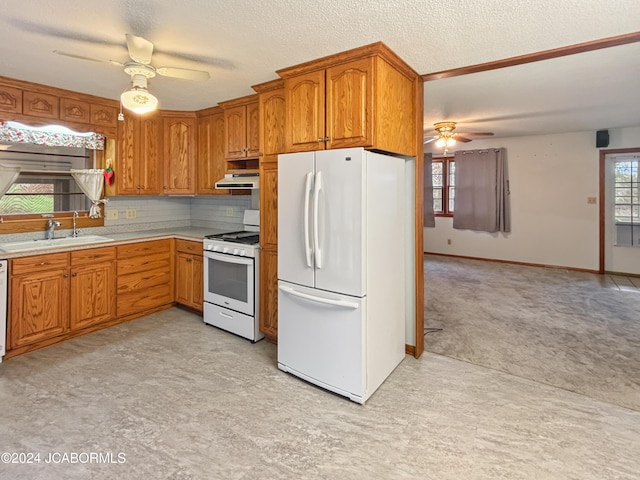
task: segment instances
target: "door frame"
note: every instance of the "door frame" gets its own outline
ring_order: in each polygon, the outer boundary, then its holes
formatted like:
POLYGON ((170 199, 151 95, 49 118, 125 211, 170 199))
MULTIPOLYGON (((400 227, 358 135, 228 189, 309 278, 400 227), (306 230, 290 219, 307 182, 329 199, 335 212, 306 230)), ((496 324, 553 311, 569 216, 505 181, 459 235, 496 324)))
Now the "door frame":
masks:
POLYGON ((636 153, 640 153, 640 147, 633 148, 627 148, 600 150, 599 155, 599 266, 598 273, 603 274, 605 273, 605 231, 606 227, 605 222, 605 200, 606 184, 605 180, 606 162, 607 155, 615 154, 636 153))

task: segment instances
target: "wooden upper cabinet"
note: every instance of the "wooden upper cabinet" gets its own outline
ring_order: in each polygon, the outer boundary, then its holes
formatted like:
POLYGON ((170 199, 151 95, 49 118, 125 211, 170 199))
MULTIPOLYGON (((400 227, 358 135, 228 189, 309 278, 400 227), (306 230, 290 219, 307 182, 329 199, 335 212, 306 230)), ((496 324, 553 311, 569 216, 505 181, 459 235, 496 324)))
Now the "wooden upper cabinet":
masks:
POLYGON ((59 119, 59 97, 38 92, 25 91, 23 93, 23 114, 28 115, 37 116, 42 118, 55 119, 59 119))
POLYGON ((19 114, 22 113, 22 97, 23 93, 21 89, 0 85, 0 111, 19 114))
POLYGON ((286 132, 285 136, 287 152, 313 151, 324 148, 325 130, 325 71, 321 70, 300 75, 286 79, 284 83, 285 93, 286 123, 286 132))
POLYGON ((90 106, 89 102, 66 98, 60 98, 60 119, 63 120, 84 123, 90 123, 90 106))
POLYGON ((163 129, 164 185, 163 189, 165 194, 196 194, 196 140, 197 136, 196 129, 196 118, 191 117, 167 117, 163 119, 163 129))
POLYGON ((286 151, 285 134, 285 114, 286 116, 284 88, 280 88, 275 90, 262 93, 259 94, 259 119, 260 163, 277 161, 277 155, 286 151))
POLYGON ((326 69, 326 148, 367 147, 372 146, 373 142, 373 58, 368 58, 356 61, 326 69))
POLYGON ((230 160, 239 160, 251 158, 257 158, 259 153, 259 107, 257 94, 232 101, 220 103, 224 110, 225 132, 225 159, 230 160))
POLYGON ((421 77, 394 53, 381 42, 372 44, 277 71, 284 80, 286 117, 286 146, 288 152, 308 151, 328 148, 365 147, 405 155, 417 155, 418 91, 422 82, 421 77))
POLYGON ((221 194, 228 194, 229 190, 215 189, 215 182, 221 179, 226 172, 226 164, 224 156, 224 115, 221 110, 219 113, 198 117, 197 123, 198 127, 197 144, 197 183, 196 194, 202 195, 221 194))
POLYGON ((158 113, 141 117, 131 114, 126 114, 123 122, 118 122, 117 151, 114 167, 115 195, 157 195, 161 194, 160 152, 162 139, 161 134, 161 119, 158 113))
POLYGON ((96 125, 100 125, 116 127, 118 122, 117 117, 118 112, 117 108, 110 106, 104 105, 90 104, 90 123, 96 125))
POLYGON ((309 151, 328 148, 340 148, 357 146, 368 147, 373 143, 373 124, 372 120, 373 110, 373 58, 367 58, 362 60, 352 62, 323 70, 300 75, 285 80, 287 123, 287 152, 309 151))

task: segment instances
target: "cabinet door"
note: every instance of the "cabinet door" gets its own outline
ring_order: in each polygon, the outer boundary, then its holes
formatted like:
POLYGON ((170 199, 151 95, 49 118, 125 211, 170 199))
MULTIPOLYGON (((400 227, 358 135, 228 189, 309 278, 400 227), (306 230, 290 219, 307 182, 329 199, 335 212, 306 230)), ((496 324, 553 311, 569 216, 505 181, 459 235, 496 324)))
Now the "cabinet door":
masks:
POLYGON ((22 113, 22 102, 23 92, 19 89, 6 86, 0 86, 0 111, 4 112, 15 113, 22 113))
POLYGON ((90 106, 89 102, 85 102, 73 99, 63 98, 60 99, 60 119, 74 122, 85 123, 90 123, 90 106))
POLYGON ((195 171, 196 123, 195 118, 186 117, 184 118, 164 118, 163 126, 164 148, 164 185, 163 190, 165 194, 195 194, 195 171))
POLYGON ((126 115, 124 121, 118 122, 117 143, 117 155, 114 167, 114 177, 116 194, 121 195, 133 195, 139 193, 139 188, 138 172, 140 167, 139 150, 139 146, 140 124, 139 119, 131 115, 126 115))
POLYGON ((278 164, 274 162, 270 163, 264 163, 260 165, 260 188, 259 192, 260 198, 260 239, 261 247, 265 248, 269 247, 276 248, 278 240, 277 232, 278 222, 277 208, 278 204, 278 194, 277 190, 278 180, 278 164))
POLYGON ((221 111, 221 113, 198 118, 198 137, 197 141, 198 145, 197 164, 197 186, 196 193, 200 195, 219 194, 229 194, 229 190, 223 190, 215 189, 215 182, 223 178, 226 171, 226 162, 224 156, 224 115, 221 111))
POLYGON ((193 280, 192 299, 192 307, 202 312, 204 299, 203 256, 201 255, 193 255, 192 258, 193 262, 192 263, 193 270, 192 275, 193 280))
POLYGON ((323 70, 285 79, 286 135, 286 148, 288 152, 313 151, 324 148, 325 128, 325 71, 323 70))
POLYGON ((15 348, 57 336, 69 330, 69 274, 66 268, 25 275, 15 276, 11 279, 11 304, 9 322, 9 348, 15 348))
POLYGON ((23 113, 27 115, 31 115, 43 118, 52 119, 59 119, 59 97, 52 95, 37 92, 33 92, 25 90, 23 93, 23 113))
POLYGON ((255 102, 246 106, 246 143, 245 156, 249 158, 258 158, 260 147, 259 136, 260 138, 259 114, 259 103, 255 102))
POLYGON ((175 297, 176 302, 185 305, 189 305, 192 303, 193 279, 193 262, 191 254, 181 253, 176 253, 176 263, 175 267, 176 271, 176 275, 175 284, 176 288, 175 297))
POLYGON ((71 329, 78 329, 111 320, 115 317, 116 298, 115 291, 115 270, 113 262, 107 262, 94 265, 89 265, 73 268, 71 272, 71 300, 70 323, 71 329))
POLYGON ((260 259, 260 331, 264 333, 267 339, 274 342, 277 342, 278 318, 278 313, 277 309, 278 303, 278 298, 277 279, 278 275, 277 268, 277 250, 269 250, 261 250, 260 259))
POLYGON ((139 137, 138 141, 140 145, 137 162, 139 166, 138 173, 138 179, 140 187, 139 194, 144 195, 159 195, 162 190, 161 158, 162 136, 161 138, 162 128, 161 119, 157 113, 150 116, 141 118, 140 122, 139 137))
POLYGON ((260 162, 273 162, 277 161, 277 155, 286 151, 285 132, 285 107, 284 88, 259 94, 259 108, 260 152, 260 162))
POLYGON ((246 104, 241 106, 225 109, 224 113, 225 127, 225 159, 239 159, 246 158, 246 128, 247 124, 246 117, 246 104))
POLYGON ((326 148, 368 147, 373 145, 373 57, 326 69, 326 148))

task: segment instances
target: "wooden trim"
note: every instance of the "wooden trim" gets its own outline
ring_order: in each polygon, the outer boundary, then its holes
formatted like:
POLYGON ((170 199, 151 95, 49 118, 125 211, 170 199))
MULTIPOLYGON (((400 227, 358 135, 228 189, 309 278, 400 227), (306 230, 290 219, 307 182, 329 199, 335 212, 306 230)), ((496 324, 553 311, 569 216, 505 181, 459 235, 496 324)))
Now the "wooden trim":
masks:
POLYGON ((602 274, 605 273, 605 204, 605 188, 606 190, 605 180, 606 156, 608 155, 622 153, 636 153, 640 152, 640 147, 628 148, 616 149, 600 150, 599 155, 599 269, 598 273, 602 274))
MULTIPOLYGON (((379 56, 385 60, 401 73, 411 79, 421 76, 407 64, 387 46, 382 42, 377 42, 360 47, 296 65, 275 71, 282 78, 288 78, 299 75, 336 66, 345 63, 373 56, 379 56)), ((423 142, 422 131, 421 132, 421 142, 423 142)), ((422 127, 422 118, 419 123, 422 127)))
POLYGON ((416 347, 412 345, 405 344, 405 354, 407 354, 416 357, 414 358, 418 358, 415 353, 416 351, 416 347))
POLYGON ((564 270, 596 274, 602 273, 596 270, 586 269, 564 266, 540 264, 534 263, 522 262, 498 259, 493 259, 478 257, 468 256, 430 252, 425 251, 423 255, 431 255, 463 259, 476 260, 521 266, 525 266, 542 268, 564 270))
POLYGON ((424 152, 423 135, 424 81, 418 76, 415 81, 415 102, 416 134, 417 138, 416 147, 414 190, 415 202, 415 216, 414 220, 415 228, 415 243, 414 247, 415 269, 415 348, 412 355, 418 359, 424 351, 424 265, 422 252, 424 248, 423 244, 424 230, 424 152))
POLYGON ((258 101, 258 93, 253 94, 238 98, 222 102, 219 102, 219 106, 220 106, 224 109, 250 104, 258 101))
POLYGON ((284 88, 284 81, 281 77, 277 79, 251 86, 257 93, 263 93, 282 88, 284 88))
MULTIPOLYGON (((0 216, 0 234, 22 233, 40 231, 44 234, 47 229, 47 223, 50 217, 44 217, 41 215, 28 215, 20 218, 12 220, 5 217, 0 216)), ((77 228, 81 229, 86 228, 91 228, 104 226, 104 217, 93 219, 89 218, 87 210, 79 213, 76 223, 77 228)), ((73 212, 63 212, 54 214, 53 219, 60 221, 61 225, 57 230, 65 230, 73 228, 73 212)))
POLYGON ((556 48, 494 61, 430 73, 421 75, 424 81, 430 81, 497 69, 525 64, 545 60, 617 46, 638 42, 640 42, 640 32, 633 32, 631 33, 609 37, 587 42, 556 48))
POLYGON ((222 107, 218 106, 213 106, 215 107, 210 107, 205 109, 199 110, 195 112, 197 117, 200 117, 212 115, 223 113, 223 111, 222 107))

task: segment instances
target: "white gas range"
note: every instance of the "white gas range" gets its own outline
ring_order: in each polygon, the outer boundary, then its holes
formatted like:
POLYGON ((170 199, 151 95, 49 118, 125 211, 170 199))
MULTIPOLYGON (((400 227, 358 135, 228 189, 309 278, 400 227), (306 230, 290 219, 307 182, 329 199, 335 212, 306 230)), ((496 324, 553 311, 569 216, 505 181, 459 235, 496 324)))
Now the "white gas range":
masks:
POLYGON ((246 210, 244 214, 244 230, 220 234, 206 236, 203 242, 204 272, 204 322, 248 339, 255 343, 264 337, 259 328, 259 210, 246 210))

